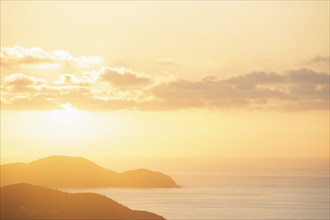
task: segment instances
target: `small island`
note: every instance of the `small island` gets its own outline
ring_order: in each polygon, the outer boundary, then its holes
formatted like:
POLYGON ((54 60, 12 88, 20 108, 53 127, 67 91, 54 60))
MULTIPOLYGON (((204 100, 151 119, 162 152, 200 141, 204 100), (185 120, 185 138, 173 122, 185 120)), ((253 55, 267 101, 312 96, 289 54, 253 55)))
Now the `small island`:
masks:
POLYGON ((107 197, 93 193, 68 193, 44 187, 23 183, 1 187, 1 219, 11 220, 24 219, 106 219, 108 220, 113 219, 155 220, 166 220, 163 217, 153 213, 145 211, 132 210, 107 197))
POLYGON ((1 165, 1 186, 22 183, 27 183, 55 188, 68 187, 116 187, 139 188, 179 188, 180 186, 169 176, 162 173, 145 169, 140 169, 132 170, 121 173, 106 169, 82 157, 56 156, 51 156, 46 158, 41 159, 28 163, 17 163, 1 165))

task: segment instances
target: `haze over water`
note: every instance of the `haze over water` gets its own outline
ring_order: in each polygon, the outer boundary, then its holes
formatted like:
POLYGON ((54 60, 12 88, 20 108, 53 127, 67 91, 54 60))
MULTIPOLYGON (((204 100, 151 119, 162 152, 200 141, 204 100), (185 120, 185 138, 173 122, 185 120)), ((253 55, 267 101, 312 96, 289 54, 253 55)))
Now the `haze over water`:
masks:
MULTIPOLYGON (((330 1, 116 1, 32 1, 0 0, 0 57, 0 100, 1 104, 0 125, 0 164, 17 163, 5 167, 8 184, 22 180, 57 187, 60 182, 69 186, 83 186, 87 181, 92 186, 109 186, 104 184, 125 182, 126 186, 147 186, 158 181, 154 174, 172 182, 171 177, 183 188, 173 189, 126 189, 120 188, 64 189, 70 191, 91 191, 103 194, 129 207, 154 212, 170 219, 286 219, 329 219, 330 79, 330 1), (71 161, 73 157, 83 162, 70 168, 57 160, 48 167, 37 161, 54 155, 63 156, 71 161), (105 170, 102 167, 118 172, 136 170, 122 175, 105 170), (82 168, 90 165, 96 162, 88 172, 82 168), (145 178, 146 173, 154 178, 145 178)), ((58 194, 55 190, 23 184, 1 188, 11 194, 7 201, 21 199, 47 206, 48 211, 54 209, 53 199, 35 201, 33 196, 27 199, 17 190, 46 190, 51 195, 58 194)), ((10 201, 14 206, 7 216, 29 216, 41 207, 22 209, 10 201)), ((87 214, 83 210, 77 209, 75 215, 87 214)), ((100 213, 97 206, 90 213, 100 213)), ((62 214, 72 210, 65 206, 62 214)), ((53 217, 54 213, 43 211, 53 217)))
MULTIPOLYGON (((329 168, 327 159, 273 159, 240 159, 244 162, 240 164, 238 159, 213 158, 208 160, 219 168, 204 172, 181 169, 180 174, 173 171, 172 176, 183 188, 173 189, 128 189, 114 188, 64 189, 73 192, 96 192, 110 197, 133 208, 150 210, 163 216, 170 220, 183 219, 281 219, 329 219, 329 168), (263 166, 256 169, 255 163, 263 166)), ((191 164, 194 160, 186 161, 181 164, 191 164)), ((196 163, 206 159, 195 158, 196 163)), ((169 158, 165 161, 170 162, 169 158)))

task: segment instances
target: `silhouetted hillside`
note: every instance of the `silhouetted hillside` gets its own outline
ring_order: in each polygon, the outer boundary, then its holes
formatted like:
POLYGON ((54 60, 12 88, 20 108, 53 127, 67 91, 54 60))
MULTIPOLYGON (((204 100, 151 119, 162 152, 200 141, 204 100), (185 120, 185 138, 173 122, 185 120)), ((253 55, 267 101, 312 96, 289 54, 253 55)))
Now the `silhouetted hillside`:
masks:
POLYGON ((39 186, 22 183, 18 184, 1 187, 1 219, 5 220, 16 219, 117 219, 132 219, 136 220, 140 219, 151 220, 164 220, 164 218, 151 212, 132 210, 104 196, 93 193, 67 193, 39 186))
POLYGON ((125 172, 121 174, 101 167, 94 163, 86 159, 79 157, 54 156, 34 161, 27 164, 23 163, 6 164, 1 166, 1 186, 19 183, 28 183, 52 187, 142 187, 169 188, 179 187, 172 179, 172 178, 164 174, 144 169, 139 169, 125 172))

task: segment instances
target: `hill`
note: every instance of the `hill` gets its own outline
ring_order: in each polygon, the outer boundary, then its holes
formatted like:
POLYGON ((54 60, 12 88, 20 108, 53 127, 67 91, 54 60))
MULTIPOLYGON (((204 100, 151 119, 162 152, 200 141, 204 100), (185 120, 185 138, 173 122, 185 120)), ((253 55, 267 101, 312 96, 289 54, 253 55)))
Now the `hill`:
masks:
POLYGON ((12 219, 91 219, 118 219, 151 220, 164 220, 164 218, 151 212, 132 210, 107 197, 93 193, 67 193, 39 186, 23 183, 18 184, 1 187, 1 219, 11 220, 12 219))
POLYGON ((171 177, 162 173, 144 169, 140 169, 128 171, 122 173, 118 173, 104 168, 88 160, 81 157, 55 156, 52 156, 28 163, 20 163, 6 164, 1 166, 1 186, 19 183, 29 183, 33 184, 59 188, 62 187, 126 187, 149 188, 175 188, 179 187, 171 177))

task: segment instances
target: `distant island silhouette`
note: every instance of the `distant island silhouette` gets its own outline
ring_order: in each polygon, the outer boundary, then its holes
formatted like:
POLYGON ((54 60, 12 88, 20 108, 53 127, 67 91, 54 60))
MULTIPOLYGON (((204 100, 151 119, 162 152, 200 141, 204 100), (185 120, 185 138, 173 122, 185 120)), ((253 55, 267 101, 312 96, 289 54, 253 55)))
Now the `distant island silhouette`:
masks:
POLYGON ((58 188, 65 187, 119 187, 142 188, 177 188, 179 187, 171 177, 162 173, 144 169, 139 169, 127 171, 122 173, 118 173, 104 168, 82 157, 56 156, 51 156, 46 158, 41 159, 28 163, 17 163, 1 165, 1 186, 19 183, 30 183, 32 184, 58 188))
POLYGON ((150 212, 132 210, 107 197, 93 193, 68 193, 44 187, 23 183, 1 187, 1 219, 8 220, 13 219, 84 219, 118 219, 151 220, 165 220, 165 218, 150 212))

